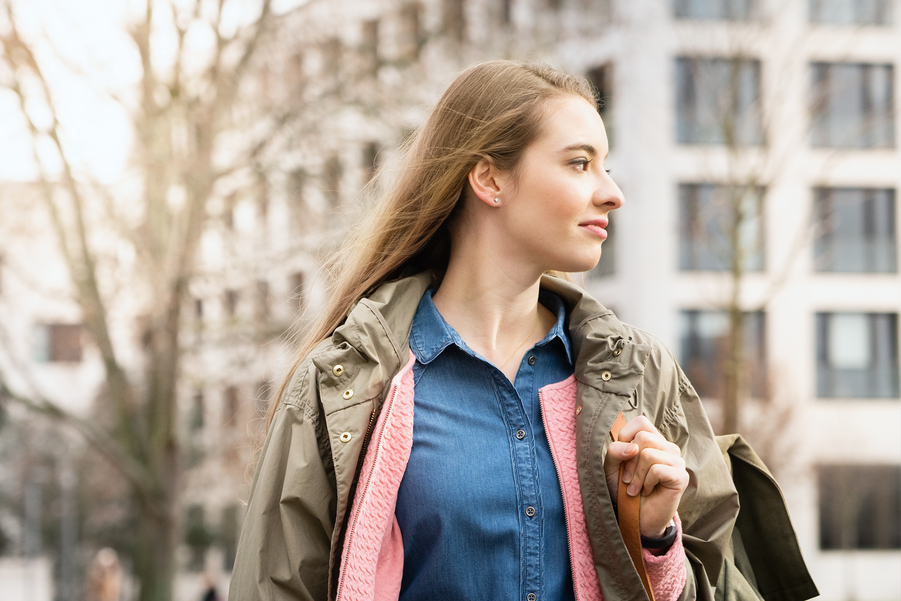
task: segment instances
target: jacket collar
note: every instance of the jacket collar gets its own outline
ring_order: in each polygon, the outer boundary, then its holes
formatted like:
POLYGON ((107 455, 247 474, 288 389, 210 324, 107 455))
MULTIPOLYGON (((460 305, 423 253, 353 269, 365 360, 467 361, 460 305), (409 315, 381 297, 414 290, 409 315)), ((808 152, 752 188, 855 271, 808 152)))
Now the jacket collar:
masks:
MULTIPOLYGON (((313 359, 322 374, 321 385, 338 389, 352 384, 357 391, 365 395, 362 399, 356 396, 325 409, 329 413, 381 394, 391 379, 405 363, 410 351, 409 339, 414 317, 423 293, 435 283, 429 271, 382 284, 370 297, 361 299, 354 307, 343 324, 336 329, 331 339, 313 359), (339 362, 348 370, 333 383, 331 368, 339 362)), ((567 322, 576 379, 602 391, 630 397, 644 372, 644 365, 650 353, 650 346, 633 343, 630 334, 631 329, 620 322, 613 313, 577 286, 560 278, 544 275, 540 286, 557 294, 563 301, 567 311, 567 322)))
MULTIPOLYGON (((411 348, 419 362, 423 364, 429 364, 449 346, 454 345, 471 355, 477 355, 453 328, 448 324, 436 308, 432 299, 432 290, 428 290, 422 297, 416 312, 409 339, 411 348)), ((542 290, 539 298, 541 303, 556 316, 556 321, 548 333, 534 346, 543 346, 558 338, 564 348, 567 360, 572 364, 572 354, 569 339, 565 332, 565 325, 567 313, 565 305, 560 297, 546 290, 542 290)))

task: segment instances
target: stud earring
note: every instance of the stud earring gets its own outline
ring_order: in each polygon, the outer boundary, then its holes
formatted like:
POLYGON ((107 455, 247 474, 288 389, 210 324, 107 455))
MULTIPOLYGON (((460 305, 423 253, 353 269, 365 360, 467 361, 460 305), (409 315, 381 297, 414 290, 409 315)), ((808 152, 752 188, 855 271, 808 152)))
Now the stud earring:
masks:
POLYGON ((495 197, 493 200, 495 204, 498 204, 500 201, 498 197, 495 197))

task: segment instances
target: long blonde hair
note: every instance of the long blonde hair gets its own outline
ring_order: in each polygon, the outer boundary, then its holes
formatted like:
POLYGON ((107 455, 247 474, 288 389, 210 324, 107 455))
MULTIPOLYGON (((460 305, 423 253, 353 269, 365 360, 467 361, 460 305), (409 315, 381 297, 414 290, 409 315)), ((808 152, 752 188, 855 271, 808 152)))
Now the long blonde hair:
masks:
MULTIPOLYGON (((468 174, 481 158, 487 158, 502 170, 514 173, 527 146, 538 137, 547 99, 569 94, 580 96, 592 104, 596 102, 593 87, 583 78, 563 73, 541 64, 520 64, 508 61, 490 61, 470 67, 457 76, 443 95, 426 122, 406 149, 397 181, 375 205, 365 221, 366 227, 356 229, 356 234, 333 258, 332 265, 338 267, 327 306, 300 339, 298 356, 292 368, 292 373, 318 343, 327 338, 343 321, 356 302, 409 267, 433 272, 438 279, 444 274, 450 254, 449 224, 466 185, 468 174)), ((290 378, 290 371, 274 398, 280 399, 290 378)), ((272 402, 267 419, 268 428, 278 403, 272 402)))

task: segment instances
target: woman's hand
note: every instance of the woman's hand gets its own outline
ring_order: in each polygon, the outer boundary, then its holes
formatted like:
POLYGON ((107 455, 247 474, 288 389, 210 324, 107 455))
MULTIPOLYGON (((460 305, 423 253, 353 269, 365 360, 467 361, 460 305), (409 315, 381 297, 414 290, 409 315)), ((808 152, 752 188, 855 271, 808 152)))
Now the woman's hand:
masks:
POLYGON ((682 495, 688 485, 689 477, 678 446, 666 440, 646 417, 640 416, 624 424, 619 434, 619 440, 609 445, 604 467, 608 486, 612 499, 617 500, 620 466, 625 461, 624 482, 628 485, 627 494, 633 496, 640 493, 643 497, 640 514, 640 530, 643 537, 660 538, 676 512, 682 495))

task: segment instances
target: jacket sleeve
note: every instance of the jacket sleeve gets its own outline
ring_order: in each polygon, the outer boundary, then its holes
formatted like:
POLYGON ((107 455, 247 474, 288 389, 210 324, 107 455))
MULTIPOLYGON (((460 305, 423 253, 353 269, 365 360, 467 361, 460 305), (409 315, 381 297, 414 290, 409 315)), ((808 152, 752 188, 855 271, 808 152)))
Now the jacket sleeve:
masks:
POLYGON ((282 400, 274 417, 258 461, 238 547, 228 598, 235 601, 268 600, 288 600, 323 601, 327 598, 330 548, 335 512, 335 483, 328 442, 319 413, 296 401, 296 395, 288 395, 289 401, 282 400))
POLYGON ((690 478, 688 487, 683 495, 678 512, 683 526, 683 544, 687 558, 688 578, 694 586, 686 586, 688 596, 682 595, 687 599, 712 599, 712 590, 716 585, 738 512, 738 499, 736 490, 703 406, 695 390, 670 353, 662 348, 660 353, 652 353, 650 369, 660 371, 645 382, 654 382, 657 411, 655 424, 666 438, 680 447, 690 478))

